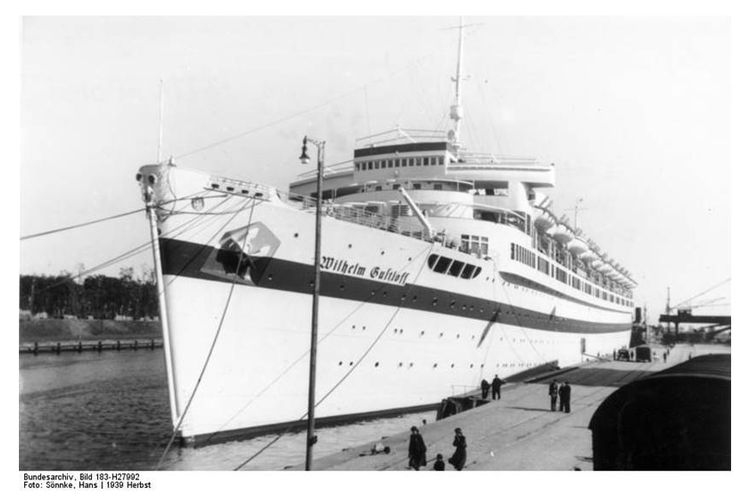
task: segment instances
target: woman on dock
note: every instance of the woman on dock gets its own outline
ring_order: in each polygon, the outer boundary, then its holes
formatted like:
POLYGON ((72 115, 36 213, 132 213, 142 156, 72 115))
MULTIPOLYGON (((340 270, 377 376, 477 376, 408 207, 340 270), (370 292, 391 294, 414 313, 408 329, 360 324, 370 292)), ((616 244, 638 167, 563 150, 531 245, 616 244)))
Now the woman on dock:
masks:
POLYGON ((413 426, 411 429, 411 433, 409 447, 409 467, 418 471, 421 466, 426 466, 426 446, 422 437, 417 427, 413 426))
POLYGON ((455 435, 453 445, 456 449, 453 455, 449 460, 449 463, 457 470, 462 470, 465 465, 467 456, 466 449, 467 446, 465 437, 464 437, 460 428, 455 428, 455 435))

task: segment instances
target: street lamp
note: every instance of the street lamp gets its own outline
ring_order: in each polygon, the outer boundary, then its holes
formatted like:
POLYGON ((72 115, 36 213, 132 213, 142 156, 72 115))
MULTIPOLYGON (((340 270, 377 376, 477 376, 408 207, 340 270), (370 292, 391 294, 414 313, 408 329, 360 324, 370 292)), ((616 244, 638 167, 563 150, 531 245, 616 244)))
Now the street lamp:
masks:
POLYGON ((305 470, 311 470, 312 464, 312 448, 316 441, 314 433, 315 388, 318 321, 320 282, 321 240, 321 214, 322 192, 322 181, 324 168, 325 146, 326 142, 305 136, 303 140, 302 152, 299 158, 302 164, 307 164, 311 161, 307 153, 307 143, 309 142, 316 146, 317 152, 317 177, 315 245, 314 262, 314 279, 312 309, 310 358, 309 375, 308 406, 307 418, 308 416, 305 470))

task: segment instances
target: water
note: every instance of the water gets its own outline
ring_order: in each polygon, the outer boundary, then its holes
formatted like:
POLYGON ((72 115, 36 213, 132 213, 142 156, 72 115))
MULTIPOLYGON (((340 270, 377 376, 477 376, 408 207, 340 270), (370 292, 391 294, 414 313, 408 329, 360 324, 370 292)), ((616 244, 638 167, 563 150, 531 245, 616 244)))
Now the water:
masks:
MULTIPOLYGON (((58 356, 49 354, 36 356, 24 355, 20 356, 20 470, 154 470, 171 434, 163 350, 141 351, 65 353, 58 356)), ((315 456, 320 457, 404 431, 423 420, 434 421, 434 411, 316 430, 318 442, 315 446, 315 456)), ((244 441, 218 444, 196 449, 172 449, 163 464, 162 469, 183 470, 232 470, 277 437, 270 435, 244 441)), ((246 466, 242 470, 277 470, 304 463, 305 431, 285 435, 246 466)))

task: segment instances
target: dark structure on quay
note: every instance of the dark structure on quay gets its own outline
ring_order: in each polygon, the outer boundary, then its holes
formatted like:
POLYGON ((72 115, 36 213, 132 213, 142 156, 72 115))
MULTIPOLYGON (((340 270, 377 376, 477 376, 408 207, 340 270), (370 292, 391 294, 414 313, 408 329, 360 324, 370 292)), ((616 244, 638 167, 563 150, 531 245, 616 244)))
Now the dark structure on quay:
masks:
POLYGON ((589 424, 593 436, 594 470, 731 470, 731 354, 714 354, 700 356, 622 387, 608 397, 595 412, 589 424))

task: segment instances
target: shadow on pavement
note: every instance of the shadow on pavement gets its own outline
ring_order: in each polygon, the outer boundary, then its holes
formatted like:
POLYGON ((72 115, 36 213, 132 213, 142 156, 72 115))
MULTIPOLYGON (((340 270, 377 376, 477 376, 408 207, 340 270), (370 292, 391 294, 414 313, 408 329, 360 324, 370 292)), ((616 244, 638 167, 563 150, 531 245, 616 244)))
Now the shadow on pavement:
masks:
POLYGON ((637 365, 634 365, 632 370, 613 369, 588 367, 575 370, 556 376, 553 374, 543 380, 539 380, 531 383, 538 384, 549 384, 553 378, 561 382, 567 381, 570 385, 589 386, 598 386, 619 387, 646 376, 654 374, 659 372, 640 369, 636 369, 637 365))

